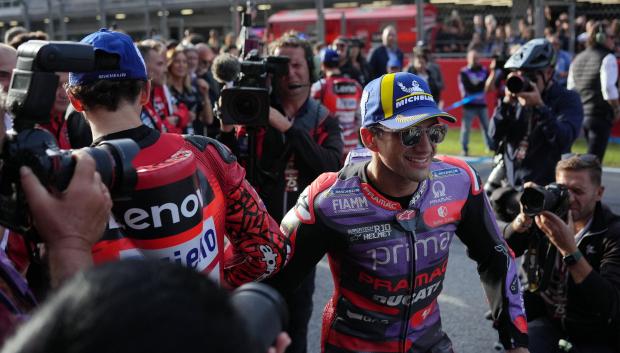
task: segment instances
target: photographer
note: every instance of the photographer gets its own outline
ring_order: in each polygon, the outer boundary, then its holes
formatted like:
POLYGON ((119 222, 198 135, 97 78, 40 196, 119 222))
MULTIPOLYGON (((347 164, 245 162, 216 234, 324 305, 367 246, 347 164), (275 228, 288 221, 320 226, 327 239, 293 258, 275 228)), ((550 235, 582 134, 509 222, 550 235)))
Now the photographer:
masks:
MULTIPOLYGON (((566 206, 544 211, 532 218, 523 212, 505 228, 504 235, 516 256, 523 255, 531 259, 525 262, 524 268, 527 273, 530 291, 525 292, 524 296, 528 322, 531 353, 554 352, 558 349, 558 340, 565 339, 572 343, 580 353, 617 352, 620 348, 618 334, 620 327, 620 217, 611 212, 607 206, 601 203, 604 188, 601 184, 601 165, 596 155, 586 154, 582 155, 568 155, 556 165, 556 182, 568 188, 566 206), (565 207, 567 212, 567 223, 555 213, 562 213, 565 207)), ((526 190, 534 185, 526 184, 526 190)))
MULTIPOLYGON (((286 34, 271 44, 270 55, 289 57, 288 74, 278 78, 273 82, 272 107, 269 113, 269 126, 259 128, 257 135, 257 159, 258 179, 254 182, 269 212, 279 222, 285 213, 292 208, 303 189, 322 172, 333 171, 339 169, 343 146, 343 141, 338 119, 330 114, 327 109, 310 97, 310 87, 312 83, 313 59, 310 44, 293 34, 286 34)), ((292 346, 287 352, 305 352, 307 326, 312 310, 312 294, 314 290, 314 273, 313 271, 293 298, 287 298, 291 312, 290 334, 293 340, 292 346)), ((223 125, 221 138, 234 150, 239 150, 239 145, 247 140, 245 126, 237 130, 237 140, 232 132, 232 126, 223 125)))
POLYGON ((160 259, 180 263, 211 276, 223 285, 235 287, 247 282, 266 277, 278 271, 287 259, 288 240, 283 237, 275 221, 269 216, 256 192, 244 178, 245 172, 226 148, 212 139, 161 133, 142 124, 140 118, 141 107, 148 101, 150 89, 144 62, 129 36, 104 29, 86 36, 81 42, 93 46, 97 55, 118 59, 116 69, 88 72, 70 72, 67 91, 75 110, 82 112, 91 125, 95 146, 112 139, 130 138, 139 145, 140 150, 131 163, 136 172, 135 185, 130 192, 114 200, 113 216, 103 237, 93 248, 94 262, 98 263, 132 257, 160 259), (230 241, 226 250, 224 236, 230 241))
MULTIPOLYGON (((67 190, 59 195, 52 195, 44 188, 30 169, 24 167, 21 171, 21 180, 35 226, 45 245, 47 261, 52 287, 57 287, 78 271, 92 265, 91 247, 101 236, 109 217, 112 204, 109 193, 95 169, 95 161, 85 153, 78 152, 75 156, 77 162, 73 178, 67 190)), ((0 304, 0 347, 6 336, 12 333, 14 328, 26 318, 37 303, 29 288, 29 284, 8 256, 4 249, 0 249, 0 294, 4 299, 0 304)), ((3 236, 18 236, 11 233, 3 236)))
POLYGON ((506 169, 507 183, 512 186, 520 186, 529 180, 541 185, 545 185, 553 181, 553 168, 563 153, 569 152, 574 141, 578 136, 583 119, 583 111, 580 98, 575 92, 567 90, 553 81, 556 54, 551 44, 543 39, 532 39, 509 58, 504 67, 513 71, 507 78, 505 95, 494 112, 489 128, 489 134, 502 157, 506 169))

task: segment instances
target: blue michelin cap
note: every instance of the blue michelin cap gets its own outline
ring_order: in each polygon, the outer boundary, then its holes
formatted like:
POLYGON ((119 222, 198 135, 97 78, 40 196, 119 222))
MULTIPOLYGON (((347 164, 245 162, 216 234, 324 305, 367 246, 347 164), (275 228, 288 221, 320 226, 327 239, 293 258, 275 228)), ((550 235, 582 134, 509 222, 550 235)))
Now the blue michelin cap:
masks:
POLYGON ((103 51, 110 54, 116 54, 120 57, 119 70, 107 71, 77 72, 71 72, 69 75, 69 85, 73 86, 78 85, 87 84, 99 80, 147 80, 147 74, 144 61, 139 51, 133 42, 130 36, 119 32, 111 31, 107 29, 100 29, 100 30, 85 37, 79 42, 92 45, 95 51, 103 51))
POLYGON ((456 122, 456 118, 449 114, 438 109, 426 81, 416 75, 406 72, 399 72, 384 75, 369 82, 364 88, 360 104, 362 119, 362 126, 366 127, 376 124, 380 124, 392 130, 400 130, 419 123, 430 118, 438 117, 453 123, 456 122))
POLYGON ((330 48, 326 48, 321 51, 320 55, 320 59, 321 63, 332 64, 339 64, 339 56, 338 52, 330 48))

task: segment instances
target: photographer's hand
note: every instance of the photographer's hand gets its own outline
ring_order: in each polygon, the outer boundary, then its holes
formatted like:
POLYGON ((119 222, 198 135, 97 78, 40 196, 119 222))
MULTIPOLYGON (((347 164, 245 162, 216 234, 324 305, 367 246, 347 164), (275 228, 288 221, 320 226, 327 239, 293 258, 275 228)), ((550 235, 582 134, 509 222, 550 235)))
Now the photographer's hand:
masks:
POLYGON ((53 195, 44 187, 30 169, 22 166, 21 173, 21 182, 31 213, 35 227, 46 246, 49 262, 52 286, 56 287, 75 273, 92 265, 91 248, 101 237, 108 221, 112 204, 109 192, 95 169, 95 162, 87 153, 78 151, 75 155, 76 163, 74 174, 68 188, 61 194, 53 195))
MULTIPOLYGON (((547 211, 543 211, 540 215, 536 216, 536 225, 540 228, 550 241, 558 250, 563 257, 569 254, 575 254, 578 250, 574 235, 576 234, 571 213, 569 210, 568 221, 568 225, 556 215, 547 211)), ((575 264, 568 266, 570 274, 576 284, 583 282, 593 269, 586 259, 582 257, 575 264)))
POLYGON ((576 232, 573 225, 571 213, 569 211, 569 224, 566 224, 561 218, 549 211, 544 211, 535 217, 535 220, 538 227, 547 237, 552 244, 560 251, 561 255, 564 256, 575 252, 578 248, 574 237, 576 232))
POLYGON ((535 84, 530 84, 531 90, 527 91, 523 91, 517 94, 516 95, 518 101, 522 106, 526 106, 535 107, 544 106, 544 102, 543 102, 539 91, 535 84))
POLYGON ((273 127, 279 131, 283 133, 289 130, 293 125, 291 121, 277 110, 270 106, 269 115, 269 124, 273 127))
POLYGON ((290 344, 291 343, 291 339, 289 335, 285 332, 281 332, 276 339, 275 346, 270 347, 267 353, 284 353, 286 349, 290 344))
POLYGON ((529 229, 533 223, 533 219, 525 214, 525 213, 522 212, 512 221, 511 226, 514 232, 521 233, 523 233, 529 230, 529 229))

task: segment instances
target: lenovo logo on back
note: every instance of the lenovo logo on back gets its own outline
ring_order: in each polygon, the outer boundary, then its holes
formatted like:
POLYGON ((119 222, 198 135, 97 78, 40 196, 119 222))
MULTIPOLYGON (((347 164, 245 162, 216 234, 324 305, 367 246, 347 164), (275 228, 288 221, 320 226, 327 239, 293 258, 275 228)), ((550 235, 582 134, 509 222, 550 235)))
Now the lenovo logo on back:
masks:
MULTIPOLYGON (((138 239, 148 239, 161 238, 184 233, 198 226, 203 220, 204 212, 211 203, 223 201, 215 198, 209 184, 201 182, 196 174, 170 184, 152 188, 135 190, 128 199, 115 201, 113 208, 114 219, 118 221, 118 225, 110 223, 109 229, 120 226, 126 236, 138 239)), ((213 205, 216 210, 219 205, 213 205)))
POLYGON ((201 211, 204 204, 200 191, 196 189, 195 193, 188 195, 178 204, 171 202, 151 206, 147 209, 139 208, 130 208, 124 212, 123 217, 124 224, 131 229, 142 230, 150 227, 157 228, 161 228, 164 222, 175 224, 181 222, 181 217, 186 218, 191 218, 201 211))

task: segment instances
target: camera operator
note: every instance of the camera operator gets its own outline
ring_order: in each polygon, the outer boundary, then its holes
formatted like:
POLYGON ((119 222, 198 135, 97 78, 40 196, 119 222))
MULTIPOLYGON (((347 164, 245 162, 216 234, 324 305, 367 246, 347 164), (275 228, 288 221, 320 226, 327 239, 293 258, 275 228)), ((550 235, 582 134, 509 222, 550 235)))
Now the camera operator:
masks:
MULTIPOLYGON (((530 260, 534 265, 533 270, 524 265, 530 284, 530 291, 524 294, 529 329, 530 349, 532 353, 555 352, 558 346, 558 340, 565 339, 572 343, 580 353, 618 352, 620 341, 618 335, 620 322, 620 218, 601 202, 604 190, 601 184, 601 164, 596 156, 589 154, 579 155, 567 155, 556 166, 556 182, 568 188, 568 224, 551 210, 546 210, 532 218, 521 212, 517 218, 505 228, 504 235, 516 256, 534 257, 530 260), (536 242, 536 231, 542 238, 536 242), (544 264, 551 264, 545 271, 544 264), (540 272, 542 280, 537 276, 540 272)), ((526 184, 526 190, 533 185, 526 184)))
MULTIPOLYGON (((95 169, 95 161, 86 153, 79 151, 73 155, 76 161, 74 174, 66 190, 59 194, 51 194, 39 181, 29 168, 24 167, 20 170, 21 183, 30 212, 33 224, 45 245, 45 260, 47 260, 52 287, 56 287, 74 274, 78 270, 92 265, 91 247, 101 236, 109 217, 112 204, 108 190, 102 182, 101 177, 95 169)), ((38 304, 25 275, 30 263, 25 247, 23 235, 0 228, 0 295, 3 299, 0 303, 0 346, 4 344, 4 339, 13 332, 14 328, 27 318, 31 310, 38 304)), ((5 122, 0 118, 0 153, 5 145, 5 122)), ((0 117, 5 114, 5 93, 0 91, 0 117)))
POLYGON ((142 124, 140 118, 141 107, 148 101, 150 88, 143 59, 129 36, 118 32, 102 29, 85 37, 81 42, 93 46, 97 55, 118 59, 117 70, 85 72, 70 72, 67 91, 75 110, 82 112, 91 125, 95 146, 111 139, 130 138, 141 147, 132 164, 137 176, 135 186, 129 194, 114 200, 113 216, 103 237, 93 248, 94 263, 110 261, 132 257, 144 257, 177 262, 209 275, 224 285, 235 287, 247 282, 266 277, 278 271, 287 259, 288 240, 282 236, 277 224, 268 214, 256 192, 244 178, 245 172, 228 150, 217 141, 204 137, 161 133, 142 124), (224 235, 231 243, 225 250, 224 235))
MULTIPOLYGON (((338 170, 343 150, 343 140, 338 120, 327 109, 310 97, 310 87, 312 83, 313 57, 310 44, 290 32, 271 44, 270 55, 283 56, 290 58, 288 66, 290 72, 273 83, 272 106, 269 113, 269 126, 259 129, 257 140, 259 178, 254 182, 270 214, 279 222, 285 213, 292 208, 303 189, 322 172, 338 170)), ((312 272, 292 298, 286 298, 291 312, 290 334, 293 342, 288 352, 306 352, 306 343, 307 326, 312 310, 312 294, 314 290, 314 272, 312 272)), ((232 133, 221 135, 234 150, 238 148, 239 138, 245 135, 245 127, 237 130, 237 141, 232 133)), ((222 132, 231 131, 233 127, 222 125, 222 132)))
POLYGON ((76 276, 47 301, 2 349, 2 353, 33 353, 54 352, 77 353, 132 353, 139 352, 162 353, 188 353, 192 352, 215 353, 283 353, 290 339, 275 322, 279 307, 275 302, 270 302, 263 296, 271 293, 264 287, 241 288, 230 296, 209 279, 189 269, 170 263, 158 261, 129 261, 125 260, 96 267, 76 276), (264 341, 255 339, 255 328, 252 324, 255 316, 273 321, 263 324, 261 333, 275 340, 272 347, 264 349, 264 341), (247 303, 267 304, 265 308, 247 307, 247 303), (239 294, 245 296, 240 303, 239 294))
MULTIPOLYGON (((45 253, 52 287, 56 287, 78 271, 92 265, 91 249, 93 244, 101 238, 110 214, 112 204, 109 193, 95 169, 95 162, 88 154, 79 152, 74 155, 77 161, 74 174, 69 186, 62 194, 53 195, 48 192, 29 168, 24 167, 21 171, 21 181, 35 226, 45 245, 45 253)), ((37 305, 37 301, 29 288, 29 284, 6 253, 4 248, 0 248, 0 294, 4 299, 0 305, 0 347, 5 337, 13 332, 14 327, 28 317, 30 311, 37 305)), ((17 236, 11 233, 3 236, 17 236)))
POLYGON ((519 186, 530 180, 541 185, 545 185, 553 181, 554 175, 553 167, 560 159, 561 154, 569 151, 574 141, 578 136, 583 119, 583 111, 580 98, 576 92, 567 90, 553 81, 556 54, 551 44, 543 39, 534 39, 528 42, 509 58, 504 67, 513 71, 508 76, 504 98, 498 104, 490 123, 489 134, 502 157, 509 186, 519 186))

